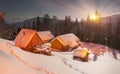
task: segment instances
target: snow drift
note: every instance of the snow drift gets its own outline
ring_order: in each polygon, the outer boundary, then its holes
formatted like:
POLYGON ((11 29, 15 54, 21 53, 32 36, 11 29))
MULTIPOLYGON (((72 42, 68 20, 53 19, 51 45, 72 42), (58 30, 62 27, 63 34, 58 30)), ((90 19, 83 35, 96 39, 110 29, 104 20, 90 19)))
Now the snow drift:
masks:
POLYGON ((90 62, 84 62, 73 60, 73 55, 74 51, 70 52, 52 52, 53 55, 51 56, 49 56, 38 54, 27 52, 23 50, 22 50, 14 45, 13 41, 3 40, 5 39, 0 39, 0 66, 1 64, 0 70, 0 74, 119 74, 120 72, 120 52, 117 51, 109 48, 105 46, 97 44, 90 43, 86 43, 82 42, 82 47, 85 47, 89 49, 94 49, 93 51, 95 51, 95 49, 103 50, 108 50, 102 55, 98 56, 96 61, 94 61, 92 60, 93 56, 92 57, 93 53, 92 55, 91 53, 89 58, 92 58, 88 61, 90 62))

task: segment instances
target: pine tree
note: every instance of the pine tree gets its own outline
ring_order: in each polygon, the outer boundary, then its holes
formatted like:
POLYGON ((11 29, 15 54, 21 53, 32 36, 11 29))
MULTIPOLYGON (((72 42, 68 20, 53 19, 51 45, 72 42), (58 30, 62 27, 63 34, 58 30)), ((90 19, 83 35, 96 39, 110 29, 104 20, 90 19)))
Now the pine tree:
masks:
POLYGON ((48 14, 45 14, 43 19, 43 23, 44 27, 43 25, 43 30, 49 30, 49 28, 50 18, 48 14))
POLYGON ((115 39, 115 46, 116 44, 115 48, 117 49, 120 49, 120 21, 118 21, 117 26, 115 37, 114 41, 115 39))
POLYGON ((39 30, 40 25, 40 17, 38 15, 36 22, 35 28, 38 32, 40 29, 39 30))
POLYGON ((34 20, 32 24, 32 29, 36 30, 36 28, 37 30, 36 25, 34 20))

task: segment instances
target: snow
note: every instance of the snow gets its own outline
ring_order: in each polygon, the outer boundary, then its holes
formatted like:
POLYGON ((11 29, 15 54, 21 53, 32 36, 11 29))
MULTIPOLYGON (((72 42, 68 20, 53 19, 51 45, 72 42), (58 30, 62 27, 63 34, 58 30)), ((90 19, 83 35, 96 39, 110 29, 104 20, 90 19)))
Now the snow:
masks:
MULTIPOLYGON (((73 55, 74 51, 70 52, 52 52, 52 56, 48 56, 39 54, 32 53, 22 50, 14 45, 13 41, 3 40, 5 39, 0 39, 0 70, 0 74, 120 74, 120 53, 116 51, 116 55, 117 59, 113 56, 112 51, 104 53, 103 55, 98 56, 97 61, 89 60, 89 62, 84 62, 73 60, 73 55)), ((98 48, 102 48, 106 46, 104 46, 95 44, 90 44, 84 43, 83 47, 84 45, 84 48, 86 44, 86 48, 90 49, 92 45, 96 46, 98 48)), ((91 58, 93 55, 94 54, 91 54, 91 58)), ((106 47, 108 50, 109 48, 106 47)))
POLYGON ((38 31, 38 35, 42 38, 43 41, 48 42, 55 37, 54 36, 50 31, 40 31, 39 33, 38 31))
POLYGON ((64 45, 68 45, 73 48, 74 47, 78 46, 78 43, 76 42, 79 42, 79 38, 72 33, 68 33, 70 34, 66 34, 58 36, 56 37, 58 38, 62 41, 64 45))
POLYGON ((41 73, 42 74, 42 72, 38 72, 38 71, 31 68, 26 65, 23 65, 25 64, 20 61, 8 55, 1 51, 0 52, 0 67, 1 65, 0 70, 0 74, 40 74, 41 73))

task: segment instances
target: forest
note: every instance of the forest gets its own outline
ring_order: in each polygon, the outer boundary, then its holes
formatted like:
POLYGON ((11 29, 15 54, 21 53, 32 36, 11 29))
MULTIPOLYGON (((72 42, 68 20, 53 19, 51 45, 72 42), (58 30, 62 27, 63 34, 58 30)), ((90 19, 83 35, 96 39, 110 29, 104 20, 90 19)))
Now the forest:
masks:
POLYGON ((87 18, 87 20, 80 19, 82 20, 79 21, 76 17, 75 21, 72 20, 70 16, 65 16, 65 18, 64 19, 60 19, 56 16, 50 17, 49 14, 46 14, 42 17, 40 17, 38 16, 31 20, 26 23, 25 21, 21 22, 23 23, 22 25, 18 23, 17 23, 14 25, 6 23, 5 20, 1 20, 0 23, 0 28, 1 34, 0 32, 0 37, 5 39, 14 40, 14 39, 22 28, 32 29, 34 30, 41 31, 45 31, 49 30, 56 36, 69 33, 73 33, 78 37, 79 37, 81 41, 85 42, 101 44, 106 45, 112 48, 119 49, 120 49, 120 19, 116 19, 118 20, 116 24, 117 25, 113 25, 112 21, 112 17, 108 17, 106 18, 110 21, 108 23, 104 23, 103 20, 103 18, 100 18, 100 19, 96 21, 92 21, 87 18))

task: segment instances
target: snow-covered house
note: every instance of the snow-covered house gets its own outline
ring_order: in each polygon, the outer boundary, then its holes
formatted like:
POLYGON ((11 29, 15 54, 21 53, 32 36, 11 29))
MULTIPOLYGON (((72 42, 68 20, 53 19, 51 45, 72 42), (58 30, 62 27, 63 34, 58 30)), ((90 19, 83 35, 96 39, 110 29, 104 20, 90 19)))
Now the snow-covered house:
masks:
POLYGON ((37 33, 39 34, 39 35, 42 40, 46 43, 53 39, 54 37, 54 35, 49 31, 41 31, 37 33))
POLYGON ((24 29, 22 29, 16 37, 14 41, 16 45, 17 46, 23 49, 28 51, 33 47, 38 46, 38 47, 42 45, 43 43, 44 45, 44 41, 41 39, 36 30, 24 29))
POLYGON ((82 61, 87 62, 88 60, 89 53, 87 48, 77 48, 77 51, 76 49, 73 55, 73 59, 77 59, 76 60, 78 59, 82 61))
POLYGON ((79 38, 72 33, 68 34, 66 34, 58 36, 54 39, 51 41, 51 46, 53 49, 51 50, 58 51, 66 51, 72 48, 77 47, 80 43, 80 42, 79 38))

